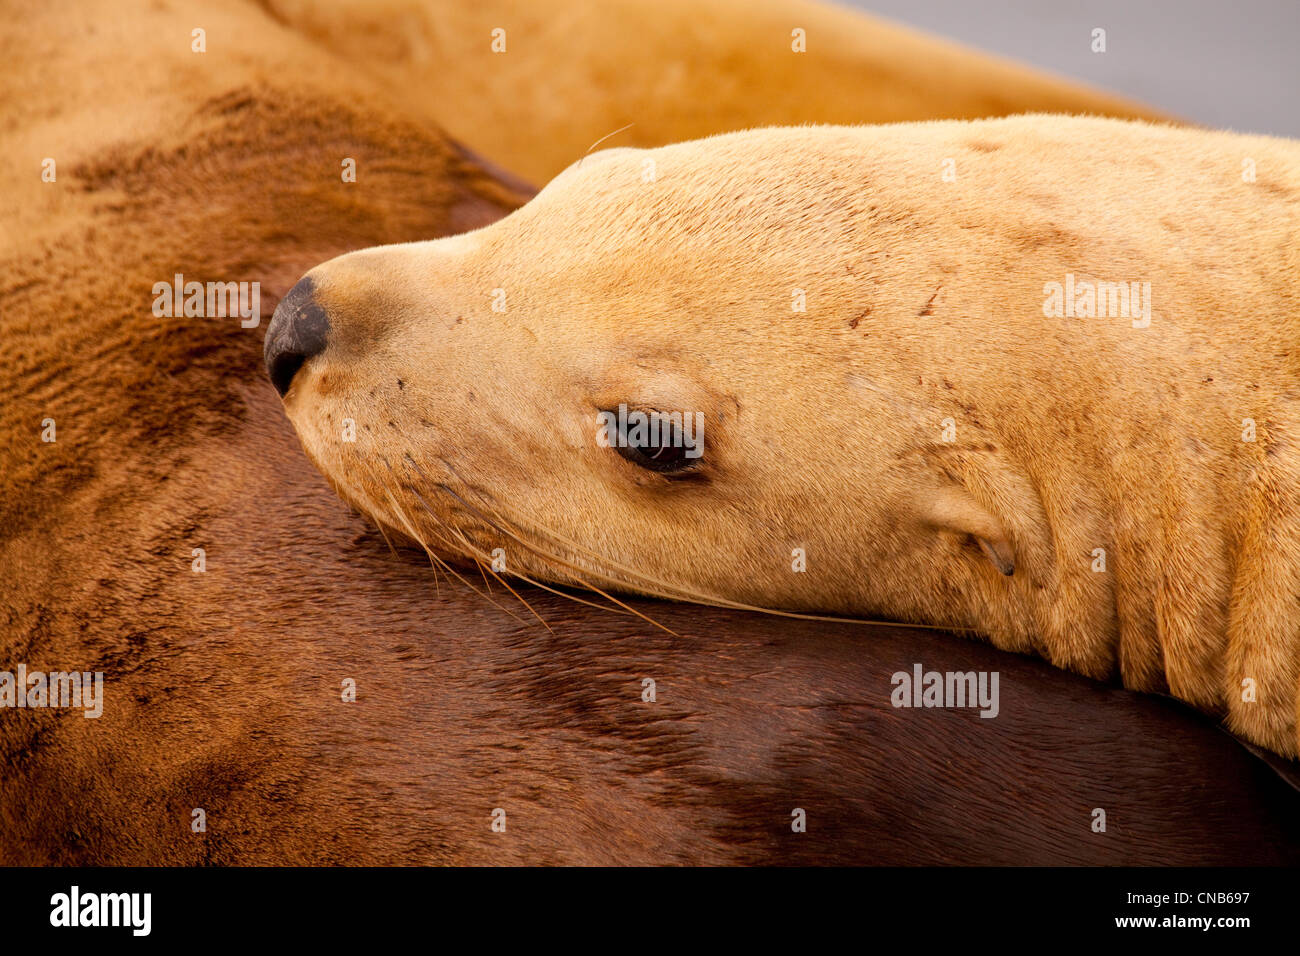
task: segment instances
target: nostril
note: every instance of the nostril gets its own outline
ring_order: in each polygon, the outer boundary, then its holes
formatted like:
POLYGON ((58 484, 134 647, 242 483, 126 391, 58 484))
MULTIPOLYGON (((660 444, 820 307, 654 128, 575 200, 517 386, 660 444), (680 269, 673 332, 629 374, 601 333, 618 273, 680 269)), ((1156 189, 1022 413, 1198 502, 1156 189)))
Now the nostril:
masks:
POLYGON ((287 393, 293 378, 306 360, 306 356, 295 352, 286 352, 278 354, 270 359, 267 367, 269 376, 274 386, 282 398, 287 393))
POLYGON ((325 349, 329 332, 329 322, 326 313, 313 299, 315 282, 310 278, 304 278, 297 283, 279 303, 268 328, 264 344, 264 360, 270 379, 282 398, 287 392, 294 377, 306 361, 325 349))

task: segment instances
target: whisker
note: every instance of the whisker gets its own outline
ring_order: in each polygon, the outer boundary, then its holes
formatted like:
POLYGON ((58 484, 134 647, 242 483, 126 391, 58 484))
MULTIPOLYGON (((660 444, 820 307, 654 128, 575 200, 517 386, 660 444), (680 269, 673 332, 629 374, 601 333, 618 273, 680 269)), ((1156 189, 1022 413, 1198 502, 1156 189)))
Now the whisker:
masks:
POLYGON ((602 137, 593 143, 578 161, 579 169, 586 157, 601 143, 635 125, 634 123, 630 123, 602 137))
MULTIPOLYGON (((569 549, 623 573, 638 585, 653 584, 655 588, 646 588, 646 592, 658 597, 736 610, 741 610, 793 619, 835 623, 862 624, 900 628, 926 629, 950 633, 976 633, 974 629, 961 627, 812 614, 751 605, 692 590, 653 578, 640 571, 623 566, 603 555, 597 554, 549 529, 534 528, 524 529, 535 537, 550 537, 569 549)), ((442 484, 443 489, 454 495, 463 505, 474 510, 472 506, 448 487, 442 484)), ((573 567, 557 557, 534 550, 540 556, 573 567)), ((628 584, 607 573, 596 571, 615 584, 628 584)), ((512 538, 528 546, 517 534, 510 534, 512 538)), ((505 529, 498 526, 498 530, 507 533, 505 529)), ((489 520, 479 513, 481 520, 489 520)))
MULTIPOLYGON (((506 518, 483 492, 466 482, 451 464, 441 459, 446 467, 494 513, 495 518, 485 514, 445 483, 431 479, 409 453, 404 453, 404 459, 428 485, 439 488, 481 521, 542 559, 574 573, 580 586, 598 594, 631 614, 641 617, 662 630, 674 632, 615 598, 588 580, 589 575, 596 575, 615 587, 632 587, 652 597, 769 615, 798 620, 932 630, 949 633, 976 633, 974 629, 953 625, 939 625, 815 614, 758 606, 732 600, 661 580, 602 555, 548 528, 532 526, 513 517, 506 518), (521 534, 542 541, 549 540, 566 549, 573 555, 595 563, 596 567, 583 567, 524 538, 521 534)), ((576 601, 576 597, 550 588, 512 570, 513 575, 544 589, 576 601)), ((427 502, 422 502, 427 511, 434 514, 427 502)), ((602 607, 591 602, 580 601, 595 607, 602 607)))
MULTIPOLYGON (((572 564, 557 556, 544 553, 494 522, 471 505, 442 482, 436 486, 454 497, 464 506, 468 508, 481 519, 502 533, 507 534, 526 548, 543 558, 562 565, 571 570, 581 572, 588 570, 572 564)), ((584 578, 579 577, 581 586, 593 591, 629 613, 664 631, 677 637, 681 636, 652 618, 619 600, 596 586, 584 578)), ((517 576, 525 577, 515 572, 517 576)))
MULTIPOLYGON (((506 608, 502 606, 491 597, 478 590, 444 560, 435 555, 418 531, 414 528, 414 524, 402 510, 389 490, 385 486, 384 491, 392 510, 411 538, 421 546, 432 561, 436 561, 449 575, 453 576, 468 588, 478 594, 496 607, 522 623, 520 619, 506 608)), ((527 602, 523 602, 538 619, 549 630, 549 626, 527 602)), ((382 460, 391 473, 392 469, 391 464, 381 456, 382 460)))
MULTIPOLYGON (((554 633, 553 629, 537 611, 503 579, 493 570, 489 566, 489 570, 498 581, 504 587, 532 613, 548 632, 554 633)), ((497 607, 509 614, 514 618, 522 622, 522 620, 502 606, 491 597, 479 591, 466 581, 448 565, 439 559, 443 566, 471 589, 497 607)), ((414 493, 421 504, 434 520, 442 524, 435 513, 421 495, 414 488, 410 489, 414 493)), ((483 572, 483 565, 476 555, 471 554, 481 573, 483 572)), ((429 555, 433 556, 430 550, 429 555)), ((444 544, 448 543, 444 539, 444 544)))

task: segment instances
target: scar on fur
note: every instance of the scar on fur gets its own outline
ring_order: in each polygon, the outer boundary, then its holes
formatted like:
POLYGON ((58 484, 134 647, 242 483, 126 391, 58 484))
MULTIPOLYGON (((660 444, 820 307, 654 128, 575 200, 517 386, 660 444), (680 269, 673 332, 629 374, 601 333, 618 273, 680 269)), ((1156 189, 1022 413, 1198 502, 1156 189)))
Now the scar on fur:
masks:
POLYGON ((929 316, 933 314, 933 305, 937 297, 941 292, 943 287, 939 286, 931 296, 924 307, 918 314, 918 316, 929 316))

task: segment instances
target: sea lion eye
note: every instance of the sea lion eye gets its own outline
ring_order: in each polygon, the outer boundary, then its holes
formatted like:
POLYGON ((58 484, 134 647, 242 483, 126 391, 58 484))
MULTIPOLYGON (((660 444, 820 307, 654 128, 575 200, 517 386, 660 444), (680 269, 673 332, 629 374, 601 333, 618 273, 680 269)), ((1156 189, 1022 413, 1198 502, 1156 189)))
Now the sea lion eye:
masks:
POLYGON ((625 405, 616 411, 602 411, 601 416, 606 424, 608 443, 626 460, 640 467, 667 476, 683 475, 696 470, 702 462, 703 442, 702 423, 692 416, 683 428, 684 415, 678 413, 666 414, 655 411, 628 410, 625 405))

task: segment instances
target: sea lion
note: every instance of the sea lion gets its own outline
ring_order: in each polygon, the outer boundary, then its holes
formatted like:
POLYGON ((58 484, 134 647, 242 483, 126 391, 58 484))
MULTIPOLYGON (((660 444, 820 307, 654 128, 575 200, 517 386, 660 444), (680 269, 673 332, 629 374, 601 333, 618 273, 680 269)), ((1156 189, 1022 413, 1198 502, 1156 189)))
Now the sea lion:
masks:
POLYGON ((1131 118, 1164 118, 1149 106, 837 4, 794 0, 657 0, 609 0, 595 5, 562 0, 343 0, 325 5, 305 0, 265 0, 270 14, 380 83, 413 117, 422 116, 481 154, 538 184, 548 181, 600 139, 619 145, 650 147, 763 125, 844 124, 987 117, 1026 112, 1086 113, 1131 118))
POLYGON ((617 150, 576 163, 521 209, 489 227, 452 238, 359 251, 313 268, 280 307, 266 337, 267 362, 306 450, 343 496, 380 523, 445 555, 498 564, 528 578, 724 605, 898 620, 969 630, 1008 650, 1034 652, 1071 671, 1173 696, 1218 716, 1247 740, 1294 758, 1300 650, 1300 461, 1293 441, 1300 146, 1289 141, 1121 121, 1041 115, 992 121, 753 130, 649 151, 617 150), (703 454, 609 446, 604 423, 615 409, 704 421, 703 454), (304 351, 290 337, 313 321, 318 334, 304 351))

